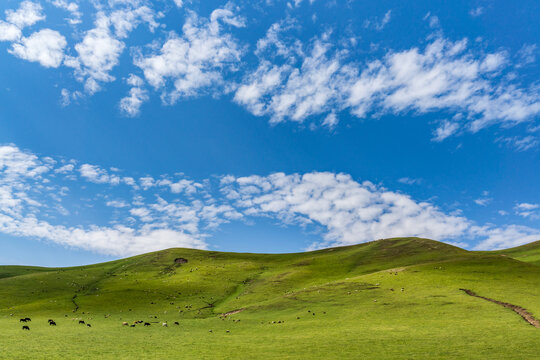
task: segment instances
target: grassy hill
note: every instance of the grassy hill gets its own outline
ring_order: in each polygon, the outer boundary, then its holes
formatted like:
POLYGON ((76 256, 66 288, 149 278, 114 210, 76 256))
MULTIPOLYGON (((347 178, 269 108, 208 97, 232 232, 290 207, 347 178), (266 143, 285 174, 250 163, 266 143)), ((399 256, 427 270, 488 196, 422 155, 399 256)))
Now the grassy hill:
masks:
POLYGON ((498 254, 508 256, 521 261, 531 263, 536 265, 540 265, 540 240, 535 242, 531 243, 517 247, 503 250, 494 251, 491 253, 498 254))
POLYGON ((225 253, 187 249, 170 249, 106 263, 72 268, 0 267, 0 338, 1 358, 72 358, 98 356, 102 358, 290 359, 343 358, 415 358, 520 359, 537 357, 540 330, 530 325, 513 311, 497 304, 468 295, 460 289, 470 289, 479 295, 524 307, 538 319, 540 315, 540 242, 517 248, 494 252, 471 252, 432 240, 413 238, 381 240, 359 245, 292 254, 267 254, 225 253), (30 331, 22 331, 19 318, 31 317, 30 331), (124 321, 130 323, 141 319, 151 325, 121 326, 124 321), (47 325, 48 318, 56 320, 57 327, 47 325), (79 324, 80 320, 90 323, 92 328, 79 324), (175 263, 179 258, 186 259, 188 263, 175 263), (219 316, 229 312, 236 312, 228 316, 219 316))

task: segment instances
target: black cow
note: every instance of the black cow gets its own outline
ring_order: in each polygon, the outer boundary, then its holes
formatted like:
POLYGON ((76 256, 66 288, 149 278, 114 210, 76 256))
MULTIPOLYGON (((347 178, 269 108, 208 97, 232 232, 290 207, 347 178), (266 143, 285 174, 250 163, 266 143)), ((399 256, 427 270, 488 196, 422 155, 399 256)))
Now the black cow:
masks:
POLYGON ((22 318, 18 321, 21 322, 25 322, 26 323, 27 322, 26 318, 22 318))
POLYGON ((26 321, 30 321, 32 320, 28 317, 26 317, 25 319, 26 321))
POLYGON ((25 325, 25 326, 22 327, 22 330, 30 330, 30 328, 29 327, 25 325))
POLYGON ((91 324, 87 323, 89 324, 86 324, 87 327, 91 327, 91 324))
POLYGON ((52 321, 49 321, 49 325, 52 326, 56 326, 57 325, 56 322, 52 321))
POLYGON ((86 321, 81 320, 80 319, 79 324, 83 324, 84 326, 85 322, 86 321))
POLYGON ((147 322, 146 323, 145 321, 144 326, 150 326, 151 324, 147 322))

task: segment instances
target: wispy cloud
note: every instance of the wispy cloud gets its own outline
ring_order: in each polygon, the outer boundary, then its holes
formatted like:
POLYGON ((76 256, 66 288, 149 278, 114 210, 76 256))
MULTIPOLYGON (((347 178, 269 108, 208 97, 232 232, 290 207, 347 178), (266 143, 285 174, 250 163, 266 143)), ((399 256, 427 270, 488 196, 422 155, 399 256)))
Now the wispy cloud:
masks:
POLYGON ((398 115, 406 112, 416 114, 442 111, 453 115, 451 120, 445 120, 435 132, 435 140, 440 141, 461 131, 476 132, 488 126, 499 123, 508 126, 531 120, 540 112, 540 97, 536 88, 523 88, 498 75, 509 67, 507 52, 484 53, 469 48, 467 39, 454 42, 439 36, 427 44, 424 49, 414 48, 397 52, 389 50, 382 58, 362 64, 350 60, 346 49, 335 48, 327 33, 307 44, 300 44, 293 40, 288 42, 280 38, 275 25, 270 28, 265 40, 265 47, 272 49, 265 53, 259 52, 259 66, 246 76, 236 92, 234 100, 258 116, 269 116, 272 122, 294 121, 301 122, 326 113, 347 110, 356 117, 363 118, 389 113, 398 115), (275 60, 278 56, 290 59, 284 62, 275 60))
POLYGON ((383 30, 386 25, 390 22, 392 15, 392 11, 388 10, 384 15, 382 19, 368 19, 364 21, 364 27, 367 28, 373 28, 378 31, 379 31, 383 30))
POLYGON ((540 219, 540 204, 532 203, 518 203, 514 208, 514 210, 516 214, 525 218, 534 219, 540 219))
POLYGON ((423 182, 422 179, 412 178, 407 177, 403 177, 399 179, 398 178, 398 182, 409 185, 420 184, 423 182))
MULTIPOLYGON (((442 120, 434 131, 433 140, 439 142, 452 136, 476 132, 486 127, 498 124, 505 128, 526 122, 534 122, 540 111, 540 96, 537 83, 522 83, 517 71, 536 61, 536 44, 524 44, 515 55, 503 50, 488 53, 481 41, 455 40, 445 37, 439 19, 429 12, 424 18, 430 25, 432 32, 423 43, 397 50, 383 46, 378 54, 359 60, 364 52, 349 40, 360 35, 334 32, 330 26, 316 36, 302 39, 300 18, 293 18, 292 9, 284 20, 275 22, 261 38, 240 39, 233 34, 241 28, 252 26, 240 8, 230 3, 212 11, 206 18, 189 9, 183 1, 174 2, 186 15, 181 31, 168 29, 164 20, 167 11, 177 11, 173 6, 161 6, 163 11, 155 10, 161 5, 147 1, 120 1, 94 2, 95 13, 83 14, 78 2, 67 0, 48 0, 45 4, 67 12, 73 37, 48 27, 24 35, 22 30, 42 23, 47 18, 41 4, 26 0, 18 8, 5 11, 5 19, 0 20, 0 41, 12 42, 8 51, 13 55, 49 68, 67 68, 85 89, 61 88, 61 105, 66 106, 76 100, 101 90, 105 84, 117 80, 116 70, 124 56, 132 59, 130 77, 139 79, 136 85, 126 82, 126 95, 119 100, 118 110, 129 117, 139 116, 144 102, 157 92, 164 104, 171 105, 182 99, 199 96, 227 96, 256 116, 268 117, 272 124, 290 121, 336 129, 344 117, 337 115, 346 112, 360 119, 377 118, 385 114, 418 116, 435 112, 442 120), (136 28, 145 26, 152 40, 143 46, 127 40, 136 28), (80 28, 83 17, 94 21, 90 28, 80 28)), ((377 18, 368 19, 365 26, 381 31, 396 15, 389 10, 377 18)), ((533 138, 509 139, 519 151, 533 148, 537 143, 533 138)), ((477 17, 484 9, 479 7, 470 12, 477 17)), ((293 2, 291 9, 301 3, 293 2)))
POLYGON ((183 32, 181 36, 172 31, 168 38, 158 51, 148 54, 140 54, 136 56, 135 63, 143 72, 146 80, 154 89, 162 91, 162 100, 168 104, 175 103, 179 98, 193 96, 209 88, 213 89, 223 85, 223 76, 228 71, 234 70, 234 65, 240 60, 241 49, 236 40, 229 34, 222 32, 223 26, 241 27, 245 26, 244 19, 236 15, 229 9, 217 9, 212 12, 209 19, 199 18, 196 13, 191 12, 183 27, 183 32), (172 82, 172 88, 167 85, 172 82))
MULTIPOLYGON (((19 149, 13 145, 0 146, 0 233, 23 237, 43 239, 67 246, 76 247, 111 255, 128 255, 177 246, 207 248, 211 237, 223 223, 267 217, 281 224, 318 228, 321 233, 321 241, 313 244, 309 248, 336 245, 354 244, 381 238, 400 236, 422 236, 450 242, 467 242, 473 246, 486 249, 522 243, 540 235, 540 230, 523 226, 509 225, 480 225, 460 214, 446 212, 432 203, 414 200, 411 196, 386 189, 366 181, 358 182, 349 175, 324 172, 297 174, 276 173, 265 176, 236 177, 228 175, 196 182, 181 175, 161 175, 157 180, 147 176, 136 180, 128 176, 121 177, 95 165, 83 164, 75 167, 75 162, 37 156, 19 149), (76 194, 70 191, 74 186, 78 189, 76 194)), ((538 204, 516 204, 516 212, 525 217, 534 218, 527 213, 538 210, 538 204)))
POLYGON ((474 17, 478 17, 482 15, 484 13, 485 9, 483 7, 479 6, 479 7, 474 8, 469 11, 469 14, 474 17))
POLYGON ((525 151, 538 148, 540 144, 540 139, 535 136, 529 135, 524 137, 520 136, 506 137, 496 139, 501 143, 505 144, 513 148, 517 151, 525 151))

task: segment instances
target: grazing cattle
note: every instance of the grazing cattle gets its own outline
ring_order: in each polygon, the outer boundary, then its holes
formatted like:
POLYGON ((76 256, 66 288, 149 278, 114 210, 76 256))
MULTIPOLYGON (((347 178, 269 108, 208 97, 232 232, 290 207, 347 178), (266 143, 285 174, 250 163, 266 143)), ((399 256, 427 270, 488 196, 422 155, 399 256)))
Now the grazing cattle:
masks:
POLYGON ((82 324, 84 325, 85 323, 85 321, 81 320, 77 323, 82 324))
POLYGON ((179 325, 179 322, 175 321, 174 324, 175 325, 179 325))
POLYGON ((49 325, 52 326, 56 326, 57 325, 56 322, 52 321, 49 321, 49 325))
POLYGON ((22 330, 30 330, 30 328, 29 327, 25 325, 25 326, 22 327, 22 330))
POLYGON ((122 326, 128 326, 129 325, 128 322, 122 322, 122 326))
POLYGON ((18 321, 21 322, 27 322, 26 318, 22 318, 18 321))
POLYGON ((135 327, 137 325, 133 324, 131 325, 129 326, 131 327, 135 327))
POLYGON ((30 321, 32 320, 28 317, 26 317, 25 319, 26 321, 30 321))
POLYGON ((54 320, 52 319, 48 319, 49 324, 50 322, 54 322, 54 320))
POLYGON ((86 324, 87 327, 91 327, 91 324, 86 324))
POLYGON ((162 323, 163 328, 164 327, 168 327, 168 325, 165 321, 164 323, 162 323))
POLYGON ((146 323, 145 321, 144 326, 150 326, 151 324, 147 322, 146 323))

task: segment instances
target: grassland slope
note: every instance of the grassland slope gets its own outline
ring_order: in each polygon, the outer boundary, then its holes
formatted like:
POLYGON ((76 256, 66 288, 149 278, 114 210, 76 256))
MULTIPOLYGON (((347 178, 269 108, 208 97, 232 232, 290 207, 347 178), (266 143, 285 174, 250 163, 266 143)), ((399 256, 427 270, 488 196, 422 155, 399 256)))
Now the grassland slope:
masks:
POLYGON ((371 358, 375 359, 418 358, 535 358, 540 332, 513 311, 481 298, 469 296, 459 289, 469 289, 481 296, 522 307, 538 318, 540 314, 540 266, 522 261, 535 251, 535 245, 503 256, 500 252, 472 252, 428 239, 398 238, 303 253, 277 254, 226 253, 177 248, 150 253, 106 263, 70 268, 0 267, 0 327, 5 330, 0 345, 9 358, 61 358, 62 352, 72 358, 99 356, 103 358, 243 358, 264 359, 371 358), (31 331, 23 333, 17 319, 31 316, 31 331), (131 324, 136 320, 148 322, 151 326, 123 327, 123 321, 131 324), (54 318, 59 326, 48 327, 47 318, 54 318), (80 326, 79 321, 91 322, 92 328, 80 326))

